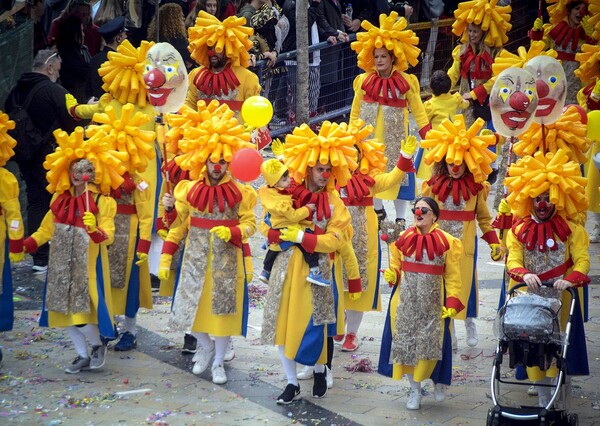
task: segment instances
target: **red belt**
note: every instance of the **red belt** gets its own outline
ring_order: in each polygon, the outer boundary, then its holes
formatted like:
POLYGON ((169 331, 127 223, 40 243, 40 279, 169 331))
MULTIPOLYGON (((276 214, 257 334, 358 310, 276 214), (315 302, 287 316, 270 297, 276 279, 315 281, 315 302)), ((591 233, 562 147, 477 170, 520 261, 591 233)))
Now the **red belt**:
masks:
POLYGON ((444 210, 440 210, 440 220, 466 221, 470 221, 475 219, 475 211, 462 211, 444 210))
POLYGON ((243 103, 242 101, 234 100, 211 99, 203 99, 199 98, 198 100, 202 100, 206 102, 207 104, 211 102, 212 100, 216 100, 221 104, 226 104, 234 111, 240 111, 243 103))
POLYGON ((342 198, 342 200, 345 206, 373 206, 373 197, 364 197, 360 200, 356 199, 342 198))
POLYGON ((403 261, 401 265, 402 271, 407 272, 411 272, 428 274, 433 275, 443 275, 444 269, 444 265, 438 265, 426 264, 403 261))
POLYGON ((217 220, 195 217, 191 217, 190 222, 191 226, 204 229, 210 229, 216 226, 225 226, 229 227, 236 226, 240 223, 238 219, 221 220, 217 220))
POLYGON ((545 281, 549 279, 558 277, 564 275, 569 268, 573 266, 573 262, 570 257, 566 262, 550 270, 537 275, 541 281, 545 281))
POLYGON ((120 214, 133 215, 137 213, 135 205, 123 204, 117 204, 117 214, 120 214))
POLYGON ((562 51, 557 51, 557 59, 562 60, 573 61, 577 60, 575 58, 575 53, 570 53, 562 51))
POLYGON ((365 94, 363 98, 364 101, 370 103, 379 103, 379 104, 388 106, 397 107, 403 108, 407 106, 407 103, 405 99, 397 99, 383 98, 379 100, 375 100, 370 96, 365 94))

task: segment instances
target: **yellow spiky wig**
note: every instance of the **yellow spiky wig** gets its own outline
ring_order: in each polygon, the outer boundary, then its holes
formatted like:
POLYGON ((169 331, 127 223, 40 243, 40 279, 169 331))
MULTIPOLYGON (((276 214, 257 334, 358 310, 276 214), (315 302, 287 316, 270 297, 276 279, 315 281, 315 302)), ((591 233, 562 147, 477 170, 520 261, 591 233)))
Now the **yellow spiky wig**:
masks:
POLYGON ((250 62, 250 57, 249 50, 252 48, 253 44, 249 37, 253 35, 254 30, 250 27, 245 26, 246 22, 244 17, 239 18, 235 16, 228 17, 222 21, 204 11, 200 11, 196 19, 194 26, 188 29, 188 39, 189 43, 188 48, 192 57, 197 63, 206 67, 209 67, 208 47, 214 46, 215 51, 220 53, 225 49, 226 56, 234 66, 248 67, 250 62))
POLYGON ((578 68, 573 72, 581 81, 584 86, 594 82, 600 77, 600 45, 583 44, 581 48, 581 52, 576 54, 575 58, 580 64, 578 68))
POLYGON ((140 47, 134 48, 128 40, 124 40, 117 48, 117 51, 112 51, 108 53, 108 60, 102 64, 98 72, 103 81, 102 89, 106 92, 110 94, 122 104, 129 103, 135 104, 143 108, 146 106, 147 99, 146 97, 147 93, 146 86, 143 79, 143 73, 145 69, 146 56, 148 51, 154 44, 154 42, 142 41, 140 47))
POLYGON ((497 6, 498 0, 472 0, 459 3, 454 13, 455 21, 452 26, 452 31, 456 36, 461 37, 461 42, 464 44, 468 43, 468 25, 472 23, 480 26, 485 33, 484 43, 491 48, 498 48, 504 46, 508 41, 507 32, 513 27, 509 22, 511 18, 511 6, 497 6))
MULTIPOLYGON (((567 8, 568 4, 575 0, 545 0, 550 6, 546 9, 548 10, 549 18, 551 24, 555 25, 559 23, 568 18, 568 13, 567 8)), ((599 0, 582 0, 588 3, 588 12, 593 2, 597 8, 600 4, 599 0)))
POLYGON ((226 104, 222 104, 211 114, 205 109, 206 119, 196 125, 191 124, 183 130, 183 136, 178 143, 181 154, 175 157, 175 162, 183 170, 189 171, 191 179, 199 179, 208 158, 215 163, 219 161, 222 156, 226 162, 231 162, 234 154, 243 148, 251 148, 256 149, 255 145, 250 142, 251 135, 246 130, 245 126, 239 123, 233 112, 226 104))
POLYGON ((477 183, 483 182, 492 171, 490 164, 495 160, 497 155, 491 152, 488 148, 496 143, 496 137, 492 134, 479 134, 485 125, 485 121, 479 117, 467 130, 463 114, 456 114, 454 121, 445 118, 438 129, 431 130, 427 133, 426 138, 419 143, 422 148, 433 148, 424 158, 426 164, 438 163, 445 160, 447 164, 460 165, 464 162, 477 183))
POLYGON ((93 121, 100 124, 89 126, 86 131, 86 136, 93 137, 99 132, 104 132, 106 141, 112 149, 115 149, 120 152, 125 152, 129 155, 128 168, 130 172, 142 173, 147 168, 149 161, 155 159, 154 141, 156 135, 154 131, 143 130, 140 128, 151 120, 149 116, 139 111, 136 112, 133 104, 127 103, 121 110, 121 116, 117 115, 115 108, 109 105, 103 112, 94 114, 93 121))
POLYGON ((335 185, 335 180, 341 186, 345 186, 358 166, 357 161, 357 151, 354 145, 356 141, 355 137, 348 131, 347 126, 343 126, 337 123, 332 123, 324 120, 318 135, 306 124, 296 127, 291 135, 287 135, 284 147, 284 163, 288 168, 291 176, 298 183, 302 183, 306 176, 308 167, 315 167, 317 163, 324 164, 331 163, 334 179, 329 180, 330 185, 335 185))
POLYGON ((556 153, 549 152, 544 155, 538 151, 532 156, 525 156, 510 166, 508 174, 504 182, 508 187, 509 193, 507 200, 513 211, 517 216, 524 217, 529 215, 533 206, 533 199, 543 193, 549 190, 550 202, 555 205, 557 211, 568 218, 573 218, 579 213, 587 210, 589 203, 585 193, 585 187, 588 179, 581 176, 579 164, 569 160, 567 153, 560 148, 556 153))
POLYGON ((557 121, 543 127, 534 121, 527 130, 519 136, 519 140, 513 147, 513 152, 519 156, 533 155, 536 151, 551 152, 555 152, 559 149, 564 150, 570 161, 574 161, 580 163, 584 163, 588 160, 586 154, 591 145, 591 140, 587 138, 587 125, 582 122, 580 111, 578 106, 570 105, 557 121))
POLYGON ((10 136, 7 132, 15 128, 15 122, 9 119, 9 117, 5 112, 0 111, 0 167, 4 166, 7 162, 14 154, 14 150, 13 150, 17 143, 15 139, 10 136))
POLYGON ((380 27, 378 28, 366 20, 362 21, 361 25, 365 32, 357 32, 357 40, 351 44, 351 48, 358 53, 358 66, 366 72, 374 71, 376 70, 373 53, 376 48, 385 48, 393 53, 396 59, 393 68, 398 71, 402 72, 408 69, 408 64, 415 66, 418 64, 418 57, 421 51, 418 47, 419 39, 412 30, 407 29, 408 23, 404 17, 399 18, 397 12, 391 12, 389 16, 383 14, 379 15, 380 27))
POLYGON ((51 193, 63 193, 71 188, 70 177, 70 167, 72 162, 81 159, 87 159, 95 166, 95 179, 93 183, 99 186, 101 192, 108 193, 111 189, 117 189, 123 182, 122 176, 127 170, 128 154, 114 150, 105 138, 106 134, 102 131, 98 132, 92 137, 86 140, 83 127, 78 127, 70 134, 58 128, 53 133, 58 146, 54 152, 46 156, 43 166, 48 171, 46 177, 49 183, 47 190, 51 193))
POLYGON ((385 156, 385 145, 370 137, 375 129, 372 125, 366 125, 362 119, 358 119, 348 124, 341 122, 341 126, 355 138, 354 144, 358 147, 361 156, 358 168, 362 174, 368 174, 371 172, 381 172, 386 170, 386 165, 388 160, 385 156))
POLYGON ((539 55, 549 56, 553 58, 557 58, 557 53, 554 49, 545 50, 545 42, 541 41, 532 41, 528 50, 523 46, 518 47, 517 51, 517 55, 511 53, 507 50, 501 50, 497 56, 496 56, 492 65, 492 71, 494 76, 498 75, 503 71, 511 67, 524 68, 526 63, 531 59, 539 55))
POLYGON ((589 18, 588 22, 593 26, 594 30, 592 34, 592 38, 596 40, 600 40, 600 0, 589 0, 588 5, 589 18))
POLYGON ((184 136, 185 129, 192 127, 199 127, 213 115, 220 106, 219 101, 213 100, 207 105, 204 100, 198 100, 196 110, 184 104, 177 114, 165 114, 165 119, 170 128, 165 135, 165 139, 167 152, 175 155, 179 154, 179 142, 184 136))

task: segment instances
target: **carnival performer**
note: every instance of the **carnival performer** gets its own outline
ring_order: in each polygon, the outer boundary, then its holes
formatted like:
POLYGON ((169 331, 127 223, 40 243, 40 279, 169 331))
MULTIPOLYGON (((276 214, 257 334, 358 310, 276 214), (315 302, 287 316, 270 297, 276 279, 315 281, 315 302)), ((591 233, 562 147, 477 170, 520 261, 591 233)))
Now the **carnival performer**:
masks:
MULTIPOLYGON (((281 230, 270 229, 261 225, 261 230, 267 237, 270 244, 288 241, 302 245, 307 252, 327 253, 331 256, 319 256, 321 272, 326 279, 331 280, 331 259, 352 234, 349 230, 351 223, 350 215, 335 190, 335 180, 345 186, 356 166, 356 151, 353 145, 353 138, 338 124, 324 121, 317 136, 306 123, 294 129, 293 134, 287 136, 284 151, 285 163, 297 185, 293 194, 296 206, 316 204, 316 210, 312 217, 312 222, 304 220, 299 227, 291 227, 281 230), (312 233, 302 231, 309 227, 312 233)), ((325 363, 327 359, 327 325, 343 320, 343 304, 340 299, 335 303, 339 290, 334 285, 326 287, 311 285, 306 281, 309 271, 301 250, 295 245, 277 256, 272 271, 266 298, 261 337, 264 344, 277 345, 288 384, 282 394, 277 397, 277 404, 289 404, 301 397, 296 370, 296 363, 315 367, 312 395, 316 398, 324 397, 327 390, 325 363)))
POLYGON ((464 309, 464 305, 460 302, 461 282, 459 264, 462 250, 460 240, 441 230, 437 223, 440 213, 438 203, 430 197, 418 197, 413 208, 415 225, 407 229, 390 248, 390 267, 384 271, 384 278, 395 287, 391 296, 382 341, 379 364, 379 372, 400 381, 405 373, 411 388, 406 406, 410 411, 421 408, 421 381, 431 378, 434 383, 434 397, 439 403, 445 399, 445 387, 451 384, 452 368, 452 353, 449 327, 451 318, 464 309))
MULTIPOLYGON (((357 33, 357 41, 350 46, 358 53, 358 66, 366 72, 355 78, 353 85, 355 94, 350 115, 351 123, 358 118, 375 127, 375 138, 385 145, 385 156, 392 159, 400 157, 400 141, 408 137, 408 107, 414 116, 421 137, 425 137, 427 131, 431 128, 420 97, 420 89, 417 77, 405 72, 409 65, 417 66, 420 49, 417 48, 418 38, 413 31, 407 29, 407 20, 403 17, 398 18, 397 12, 393 12, 388 16, 380 15, 380 29, 365 20, 361 25, 367 31, 357 33)), ((401 227, 405 226, 405 213, 410 201, 415 198, 415 173, 409 173, 401 186, 390 187, 387 191, 375 195, 374 206, 379 222, 383 221, 387 215, 383 205, 382 199, 394 200, 396 212, 396 221, 401 227)), ((389 163, 386 171, 391 171, 393 166, 389 163)))
MULTIPOLYGON (((528 290, 544 296, 562 299, 564 306, 569 306, 571 296, 563 290, 574 287, 576 307, 572 318, 565 380, 566 400, 561 402, 567 404, 570 396, 571 376, 588 375, 589 371, 582 311, 583 289, 590 281, 587 275, 590 265, 589 252, 589 240, 585 229, 571 220, 588 207, 585 191, 586 178, 581 177, 579 164, 569 160, 564 150, 560 149, 555 153, 536 152, 533 157, 527 156, 519 160, 509 168, 509 176, 505 180, 510 193, 507 199, 515 215, 520 218, 513 226, 507 237, 508 256, 507 261, 508 273, 514 283, 526 283, 528 290), (551 289, 541 288, 543 281, 554 281, 551 289), (558 174, 560 178, 560 186, 555 178, 558 174)), ((526 369, 529 379, 540 384, 549 385, 558 372, 554 366, 545 371, 534 367, 526 369)), ((538 403, 544 408, 550 400, 551 387, 538 386, 538 403)), ((560 323, 564 332, 569 310, 561 308, 560 323)))
POLYGON ((198 347, 193 359, 194 365, 192 372, 198 376, 211 365, 212 380, 216 385, 228 382, 223 363, 226 350, 232 335, 246 335, 248 304, 247 283, 242 244, 256 229, 254 210, 257 200, 255 191, 248 185, 243 185, 232 179, 228 172, 229 164, 234 154, 243 147, 253 147, 249 143, 250 135, 236 119, 227 105, 221 105, 212 116, 198 126, 190 126, 184 133, 184 137, 180 142, 181 154, 174 159, 182 169, 190 171, 190 179, 179 182, 174 190, 175 208, 169 213, 173 217, 161 256, 159 279, 168 280, 172 258, 183 235, 187 232, 179 279, 169 320, 170 327, 176 331, 189 332, 197 339, 198 347))
POLYGON ((110 280, 113 310, 114 316, 124 316, 123 332, 114 347, 114 351, 128 351, 136 348, 136 316, 140 307, 148 309, 153 308, 149 269, 147 260, 150 247, 153 221, 153 207, 150 203, 152 188, 141 176, 148 166, 153 164, 155 156, 154 146, 155 132, 139 129, 151 119, 139 111, 134 114, 135 108, 134 104, 126 104, 121 111, 122 115, 117 116, 112 106, 107 107, 104 113, 95 115, 93 120, 101 125, 88 127, 88 136, 100 131, 106 132, 110 142, 116 150, 127 153, 129 159, 126 173, 122 174, 123 184, 109 193, 117 204, 114 241, 108 248, 109 261, 111 274, 110 280))
POLYGON ((246 68, 250 65, 250 56, 248 52, 252 45, 249 36, 253 34, 253 29, 245 26, 245 19, 232 16, 228 17, 222 22, 215 17, 201 10, 196 19, 195 26, 189 28, 189 49, 192 57, 200 66, 189 73, 186 105, 195 109, 198 100, 208 101, 215 99, 222 103, 226 103, 236 114, 236 118, 242 122, 240 112, 243 102, 251 96, 259 95, 261 90, 258 77, 246 68))
POLYGON ((433 162, 431 179, 423 183, 422 194, 436 200, 440 207, 439 228, 462 241, 462 255, 460 260, 461 284, 460 299, 468 308, 456 318, 465 320, 467 346, 475 347, 478 342, 476 325, 474 321, 478 312, 478 283, 476 262, 477 232, 476 228, 477 224, 482 232, 482 239, 490 245, 492 260, 501 260, 502 253, 496 233, 491 225, 492 219, 486 201, 491 186, 485 180, 491 169, 490 165, 496 156, 486 148, 496 142, 496 137, 492 134, 477 136, 485 124, 481 118, 468 128, 465 125, 465 117, 459 113, 453 122, 445 119, 439 130, 432 130, 428 135, 428 139, 422 141, 422 146, 437 147, 424 158, 427 163, 433 162))
MULTIPOLYGON (((6 132, 15 128, 15 122, 9 119, 7 114, 0 111, 0 245, 0 332, 13 330, 14 312, 11 263, 21 262, 24 258, 23 241, 24 229, 19 200, 19 187, 16 177, 3 166, 14 154, 13 150, 17 142, 6 132)), ((3 357, 0 348, 0 367, 3 357)))
POLYGON ((562 63, 567 79, 567 91, 566 104, 577 104, 577 93, 582 87, 574 73, 580 64, 576 59, 576 54, 581 51, 581 46, 585 43, 593 45, 597 43, 598 35, 594 38, 594 27, 589 23, 588 0, 559 0, 547 8, 550 16, 550 23, 544 24, 541 17, 536 18, 530 34, 531 40, 543 40, 547 48, 557 50, 558 58, 562 63))
POLYGON ((116 212, 116 203, 111 197, 100 195, 123 183, 119 175, 125 172, 125 166, 121 163, 127 161, 127 155, 110 150, 110 146, 103 140, 105 134, 99 131, 94 137, 84 141, 84 129, 78 126, 70 135, 59 129, 54 132, 58 147, 54 153, 48 155, 45 164, 47 169, 48 189, 53 195, 49 211, 44 218, 38 230, 23 242, 26 253, 33 253, 42 244, 51 241, 48 272, 46 278, 40 325, 67 329, 77 354, 76 358, 65 368, 65 372, 73 374, 89 369, 100 369, 105 365, 107 348, 101 341, 100 335, 115 338, 112 317, 111 288, 107 249, 114 239, 114 219, 116 212), (91 355, 88 351, 86 340, 91 344, 91 355), (81 149, 85 142, 86 150, 81 149))

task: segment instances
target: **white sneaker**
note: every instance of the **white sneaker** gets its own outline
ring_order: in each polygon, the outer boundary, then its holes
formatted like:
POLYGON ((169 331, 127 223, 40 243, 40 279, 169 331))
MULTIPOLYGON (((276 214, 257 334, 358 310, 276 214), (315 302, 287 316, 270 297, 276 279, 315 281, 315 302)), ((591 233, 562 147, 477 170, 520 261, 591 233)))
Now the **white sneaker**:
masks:
POLYGON ((198 375, 204 372, 208 367, 212 361, 214 357, 215 353, 215 349, 214 347, 209 351, 199 345, 193 359, 195 363, 192 370, 192 374, 198 375))
POLYGON ((416 410, 420 409, 421 405, 421 395, 420 390, 411 389, 409 393, 408 399, 406 403, 406 408, 409 410, 416 410))
POLYGON ((325 368, 326 376, 327 388, 330 389, 333 387, 333 376, 330 368, 326 365, 325 368))
POLYGON ((528 389, 527 394, 531 396, 536 396, 538 395, 538 391, 537 386, 533 385, 531 385, 528 389))
POLYGON ((211 370, 212 374, 212 382, 215 384, 225 384, 228 380, 223 365, 216 365, 218 366, 213 366, 211 370))
POLYGON ((314 366, 305 366, 297 375, 297 379, 300 380, 308 380, 313 378, 314 370, 314 366))
POLYGON ((437 402, 441 402, 445 400, 446 394, 445 395, 446 387, 446 386, 440 383, 434 385, 434 397, 437 402))
POLYGON ((235 352, 232 339, 230 338, 227 349, 224 355, 224 359, 223 357, 224 362, 228 362, 234 359, 235 357, 235 352))
POLYGON ((465 320, 466 336, 466 340, 467 344, 469 347, 473 347, 477 346, 478 342, 478 338, 476 325, 473 318, 466 318, 465 320))

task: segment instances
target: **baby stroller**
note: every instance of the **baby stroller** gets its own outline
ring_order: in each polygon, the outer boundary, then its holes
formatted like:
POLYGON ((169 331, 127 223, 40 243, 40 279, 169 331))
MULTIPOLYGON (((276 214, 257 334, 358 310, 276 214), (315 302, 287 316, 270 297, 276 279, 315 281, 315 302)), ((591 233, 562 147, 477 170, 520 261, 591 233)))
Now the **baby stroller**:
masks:
MULTIPOLYGON (((515 291, 527 285, 519 283, 510 290, 506 303, 499 311, 497 320, 498 340, 491 376, 491 397, 495 407, 489 409, 486 424, 488 426, 520 424, 541 425, 578 425, 577 413, 568 414, 566 410, 554 408, 565 381, 567 365, 566 361, 572 318, 575 307, 575 290, 569 288, 571 299, 568 321, 564 335, 561 335, 558 317, 561 307, 560 299, 547 298, 531 293, 519 293, 515 291), (502 379, 500 373, 504 355, 508 353, 509 368, 538 366, 542 371, 547 370, 555 359, 559 373, 555 384, 538 384, 545 387, 555 387, 549 401, 545 407, 523 405, 518 407, 504 406, 498 402, 500 383, 530 386, 530 382, 519 382, 502 379)), ((546 287, 552 287, 554 281, 546 281, 541 284, 546 287)))

